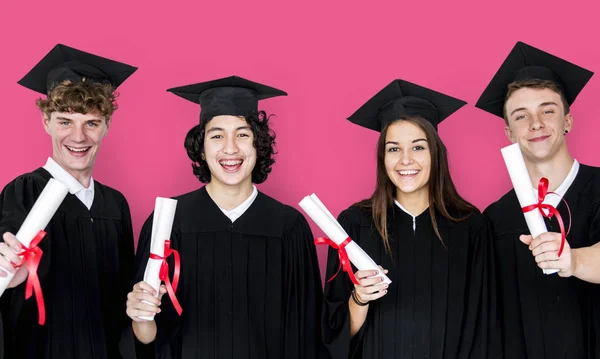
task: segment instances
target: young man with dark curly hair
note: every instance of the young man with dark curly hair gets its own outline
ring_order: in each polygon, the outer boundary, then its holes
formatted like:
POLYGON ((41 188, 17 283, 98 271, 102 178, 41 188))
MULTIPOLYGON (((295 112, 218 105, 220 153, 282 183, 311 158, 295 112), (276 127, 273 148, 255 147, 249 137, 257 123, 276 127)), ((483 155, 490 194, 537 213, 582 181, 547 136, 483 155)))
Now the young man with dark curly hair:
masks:
MULTIPOLYGON (((203 83, 170 89, 173 93, 201 105, 200 123, 186 134, 185 145, 195 176, 206 185, 195 191, 179 196, 171 240, 181 257, 181 276, 176 295, 183 309, 182 315, 178 317, 168 296, 156 300, 154 289, 143 281, 137 283, 128 295, 127 314, 132 318, 138 357, 177 358, 318 358, 321 354, 319 319, 322 296, 322 289, 316 252, 311 232, 306 220, 297 210, 281 203, 258 191, 253 184, 265 182, 273 164, 275 138, 269 127, 269 118, 264 111, 257 111, 258 100, 287 94, 282 91, 235 76, 203 83), (139 317, 156 315, 154 321, 145 321, 139 317)), ((149 255, 152 215, 146 222, 141 233, 136 262, 137 281, 142 279, 149 255)))
POLYGON ((15 274, 7 289, 0 299, 3 326, 3 342, 0 346, 5 358, 21 358, 110 359, 119 357, 118 344, 121 332, 129 321, 123 313, 123 306, 130 282, 134 260, 132 227, 128 203, 121 193, 92 179, 94 163, 102 141, 108 130, 113 113, 117 108, 114 90, 134 72, 136 68, 59 44, 52 49, 18 84, 48 96, 36 102, 42 114, 42 124, 52 140, 52 155, 43 167, 18 177, 7 185, 0 195, 0 234, 4 234, 0 246, 0 276, 6 276, 8 271, 15 274), (43 252, 37 273, 40 281, 45 303, 46 319, 44 326, 38 325, 38 309, 34 298, 25 301, 25 282, 28 272, 24 265, 17 269, 12 266, 21 262, 19 255, 20 247, 15 235, 40 193, 52 177, 68 186, 69 192, 46 229, 47 234, 39 245, 43 252))

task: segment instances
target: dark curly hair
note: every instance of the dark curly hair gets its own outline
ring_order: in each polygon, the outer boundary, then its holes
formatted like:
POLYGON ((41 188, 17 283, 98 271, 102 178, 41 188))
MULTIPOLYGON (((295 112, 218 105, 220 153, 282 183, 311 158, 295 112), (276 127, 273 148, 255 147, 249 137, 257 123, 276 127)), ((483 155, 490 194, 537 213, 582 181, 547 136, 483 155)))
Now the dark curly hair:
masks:
MULTIPOLYGON (((243 117, 250 126, 254 136, 254 140, 253 144, 256 150, 256 164, 252 172, 252 182, 258 184, 263 183, 267 178, 272 166, 275 162, 274 155, 276 154, 275 147, 275 133, 269 128, 269 118, 264 110, 246 117, 243 117)), ((206 160, 202 159, 204 148, 205 127, 210 120, 194 127, 187 133, 184 144, 189 158, 193 161, 192 166, 194 175, 203 183, 208 183, 211 179, 211 174, 206 160)))

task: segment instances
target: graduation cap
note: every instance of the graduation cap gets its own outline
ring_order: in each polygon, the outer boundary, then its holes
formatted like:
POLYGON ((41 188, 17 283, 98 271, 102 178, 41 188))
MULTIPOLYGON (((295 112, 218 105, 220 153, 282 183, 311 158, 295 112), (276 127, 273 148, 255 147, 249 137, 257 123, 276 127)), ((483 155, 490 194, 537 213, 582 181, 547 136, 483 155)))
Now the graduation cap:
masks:
POLYGON ((137 68, 126 64, 105 58, 92 54, 61 44, 57 44, 43 59, 18 82, 22 86, 43 94, 47 94, 55 87, 67 79, 73 82, 81 82, 84 77, 86 81, 101 82, 110 82, 115 89, 122 84, 127 78, 137 70, 137 68))
POLYGON ((358 125, 377 131, 381 131, 385 125, 404 116, 418 116, 430 122, 436 130, 439 123, 466 104, 466 102, 404 80, 397 79, 393 81, 379 92, 347 119, 358 125))
POLYGON ((200 122, 201 124, 211 119, 216 116, 223 115, 242 116, 246 117, 258 113, 258 101, 272 97, 288 95, 284 91, 255 82, 236 76, 223 78, 205 82, 168 89, 167 91, 171 92, 178 96, 195 103, 201 105, 200 122))
POLYGON ((509 54, 480 97, 475 106, 495 115, 503 118, 503 111, 509 84, 516 81, 536 79, 553 81, 561 90, 570 106, 593 75, 592 72, 522 42, 517 42, 509 54))

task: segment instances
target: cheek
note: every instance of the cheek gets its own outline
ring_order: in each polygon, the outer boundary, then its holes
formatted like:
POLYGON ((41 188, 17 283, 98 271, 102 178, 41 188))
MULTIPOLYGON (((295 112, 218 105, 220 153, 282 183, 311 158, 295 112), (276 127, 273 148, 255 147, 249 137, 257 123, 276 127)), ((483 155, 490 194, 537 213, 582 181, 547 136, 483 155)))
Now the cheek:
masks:
POLYGON ((386 152, 384 159, 384 162, 386 170, 387 171, 389 172, 394 171, 397 161, 397 155, 395 155, 392 153, 386 152))

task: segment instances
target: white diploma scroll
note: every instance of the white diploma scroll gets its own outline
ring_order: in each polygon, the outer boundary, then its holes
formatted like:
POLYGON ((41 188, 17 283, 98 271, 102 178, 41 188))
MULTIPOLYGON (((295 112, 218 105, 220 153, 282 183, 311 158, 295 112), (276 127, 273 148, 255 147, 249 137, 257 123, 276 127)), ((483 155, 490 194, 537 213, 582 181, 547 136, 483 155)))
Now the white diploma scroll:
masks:
MULTIPOLYGON (((532 185, 518 142, 501 149, 502 154, 521 208, 536 204, 538 200, 532 188, 532 185)), ((529 231, 534 238, 547 231, 544 219, 539 210, 537 209, 524 213, 524 215, 529 231)), ((551 274, 559 272, 555 269, 543 269, 543 274, 551 274)), ((532 255, 532 261, 534 260, 532 255)))
MULTIPOLYGON (((344 242, 349 236, 342 227, 315 194, 303 198, 299 205, 320 228, 325 234, 330 239, 338 245, 344 242)), ((379 275, 383 277, 385 283, 389 284, 391 281, 379 268, 369 255, 353 241, 345 246, 348 257, 354 266, 360 270, 377 270, 379 275)))
MULTIPOLYGON (((63 184, 57 180, 51 178, 46 185, 30 211, 24 221, 16 235, 17 239, 27 248, 33 239, 40 231, 45 229, 68 193, 68 188, 63 184)), ((9 275, 0 278, 0 296, 1 296, 14 276, 14 273, 6 273, 9 275)))
MULTIPOLYGON (((177 204, 177 200, 168 198, 156 197, 152 228, 150 252, 164 258, 164 242, 170 238, 177 204)), ((156 291, 157 298, 161 282, 159 275, 162 262, 162 259, 155 259, 149 258, 144 275, 144 281, 153 287, 156 291)), ((140 318, 153 321, 153 317, 140 316, 140 318)))

